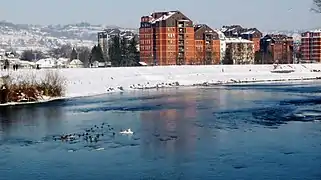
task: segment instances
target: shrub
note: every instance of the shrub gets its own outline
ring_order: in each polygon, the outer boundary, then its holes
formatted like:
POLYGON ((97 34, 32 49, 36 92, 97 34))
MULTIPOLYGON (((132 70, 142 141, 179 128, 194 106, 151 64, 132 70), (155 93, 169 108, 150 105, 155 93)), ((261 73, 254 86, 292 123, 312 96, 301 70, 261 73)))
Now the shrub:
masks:
POLYGON ((2 82, 0 93, 0 103, 15 102, 29 102, 36 101, 43 98, 43 96, 56 97, 60 97, 64 95, 65 89, 65 79, 56 71, 47 71, 42 79, 37 79, 37 76, 34 74, 26 74, 14 76, 10 75, 1 78, 2 82))
POLYGON ((42 79, 38 85, 37 89, 41 91, 44 96, 57 97, 63 96, 65 91, 65 82, 66 82, 64 77, 60 76, 58 72, 56 71, 47 71, 44 78, 42 79))

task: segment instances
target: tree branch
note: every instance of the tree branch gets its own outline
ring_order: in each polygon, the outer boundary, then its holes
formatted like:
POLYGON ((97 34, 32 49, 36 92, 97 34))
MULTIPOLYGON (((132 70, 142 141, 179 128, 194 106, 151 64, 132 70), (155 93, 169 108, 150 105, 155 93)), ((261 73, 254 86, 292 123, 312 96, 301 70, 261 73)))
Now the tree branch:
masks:
POLYGON ((313 4, 314 6, 315 7, 311 8, 311 11, 318 13, 321 13, 321 0, 313 0, 313 4))

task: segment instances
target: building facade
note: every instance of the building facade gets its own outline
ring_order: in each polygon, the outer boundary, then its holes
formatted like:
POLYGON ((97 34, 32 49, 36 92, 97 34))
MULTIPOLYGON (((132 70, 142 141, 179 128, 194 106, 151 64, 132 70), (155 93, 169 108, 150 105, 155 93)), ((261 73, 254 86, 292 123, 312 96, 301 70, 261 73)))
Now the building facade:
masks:
POLYGON ((284 64, 288 64, 293 63, 294 58, 293 45, 293 38, 285 35, 279 34, 273 35, 275 34, 270 34, 263 37, 260 42, 260 46, 261 46, 260 50, 261 54, 261 59, 260 63, 265 64, 271 64, 275 63, 284 64))
POLYGON ((102 31, 104 32, 98 32, 98 44, 101 48, 103 52, 105 58, 106 57, 108 56, 108 35, 106 31, 102 31))
POLYGON ((259 52, 260 48, 260 39, 262 38, 263 34, 256 28, 243 28, 242 26, 238 25, 232 25, 230 26, 223 26, 221 30, 227 38, 239 38, 246 39, 252 41, 253 41, 254 47, 254 52, 259 52))
POLYGON ((141 23, 139 32, 140 34, 140 57, 142 61, 150 65, 179 65, 192 64, 194 60, 195 56, 194 31, 193 22, 186 16, 179 11, 171 11, 167 12, 157 12, 153 13, 149 16, 145 16, 141 17, 141 23))
POLYGON ((204 24, 194 25, 194 29, 195 35, 194 33, 195 43, 195 58, 192 64, 209 65, 215 64, 219 64, 220 62, 220 43, 219 34, 215 31, 206 25, 204 24))
POLYGON ((225 43, 226 41, 226 48, 225 57, 223 61, 223 64, 254 64, 254 44, 252 41, 243 39, 241 38, 226 38, 225 43))
POLYGON ((311 31, 305 32, 301 34, 301 48, 300 46, 301 54, 302 58, 301 56, 302 61, 311 62, 321 62, 321 30, 314 30, 316 31, 311 31))

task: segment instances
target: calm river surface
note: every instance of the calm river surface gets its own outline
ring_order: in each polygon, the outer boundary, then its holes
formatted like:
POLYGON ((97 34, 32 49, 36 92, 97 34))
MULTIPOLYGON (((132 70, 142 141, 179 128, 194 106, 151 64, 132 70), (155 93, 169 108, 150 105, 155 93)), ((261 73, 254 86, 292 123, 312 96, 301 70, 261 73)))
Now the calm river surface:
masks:
POLYGON ((205 88, 187 88, 128 92, 123 94, 118 94, 58 101, 34 106, 0 107, 0 180, 89 180, 124 179, 134 180, 139 179, 234 179, 310 179, 321 180, 321 81, 304 83, 240 85, 205 88), (74 141, 62 141, 54 138, 64 134, 75 134, 74 141), (133 135, 121 135, 119 130, 131 128, 133 135), (92 142, 82 136, 87 132, 93 137, 99 136, 92 142))

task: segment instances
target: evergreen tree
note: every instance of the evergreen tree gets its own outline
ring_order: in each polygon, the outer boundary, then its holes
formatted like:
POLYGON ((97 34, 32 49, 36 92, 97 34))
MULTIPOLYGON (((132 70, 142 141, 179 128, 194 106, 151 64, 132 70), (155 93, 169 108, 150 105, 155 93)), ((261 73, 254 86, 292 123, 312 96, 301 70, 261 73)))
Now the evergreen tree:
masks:
POLYGON ((129 54, 128 49, 127 40, 123 37, 120 42, 121 54, 121 61, 120 65, 123 66, 128 66, 129 62, 127 61, 129 61, 128 56, 129 54))
POLYGON ((71 53, 70 56, 70 61, 75 60, 73 59, 78 59, 78 54, 75 48, 73 48, 71 53))
POLYGON ((229 64, 227 65, 233 64, 232 53, 231 52, 231 48, 229 45, 226 49, 225 54, 225 56, 222 63, 225 64, 229 64))
POLYGON ((98 44, 96 53, 96 57, 98 62, 105 62, 105 61, 102 49, 100 45, 98 44))
POLYGON ((129 65, 133 66, 137 66, 139 63, 139 53, 137 49, 138 42, 137 41, 135 38, 132 38, 129 43, 128 48, 128 55, 129 65))
POLYGON ((120 39, 118 36, 114 36, 111 41, 111 43, 109 47, 109 56, 112 66, 121 66, 121 62, 122 56, 121 52, 120 39))
POLYGON ((78 50, 77 51, 79 55, 78 56, 79 60, 84 63, 85 67, 89 67, 90 63, 89 64, 90 53, 91 53, 89 48, 87 47, 80 47, 76 49, 78 50))
POLYGON ((100 45, 96 46, 96 45, 92 48, 91 53, 89 59, 89 63, 91 64, 96 61, 101 62, 105 62, 103 55, 102 49, 101 49, 100 45))

